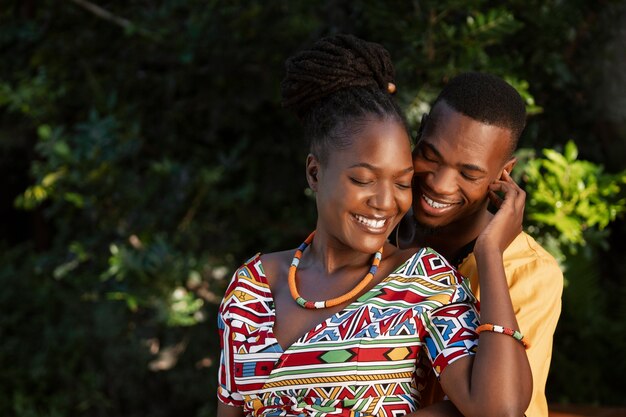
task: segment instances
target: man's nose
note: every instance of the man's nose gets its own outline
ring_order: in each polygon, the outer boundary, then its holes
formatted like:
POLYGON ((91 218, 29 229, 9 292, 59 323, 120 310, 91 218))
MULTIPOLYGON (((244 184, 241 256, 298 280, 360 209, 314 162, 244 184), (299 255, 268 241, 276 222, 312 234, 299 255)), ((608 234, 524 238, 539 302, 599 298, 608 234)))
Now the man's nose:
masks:
POLYGON ((456 191, 457 187, 457 176, 455 171, 449 168, 443 167, 429 174, 427 185, 434 193, 441 195, 448 195, 452 194, 456 191))

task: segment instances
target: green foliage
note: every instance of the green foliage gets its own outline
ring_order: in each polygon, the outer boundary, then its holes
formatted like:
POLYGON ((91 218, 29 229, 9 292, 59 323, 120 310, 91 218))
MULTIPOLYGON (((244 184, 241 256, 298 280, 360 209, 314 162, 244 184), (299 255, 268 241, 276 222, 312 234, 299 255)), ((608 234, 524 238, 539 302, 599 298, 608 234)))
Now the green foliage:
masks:
POLYGON ((604 389, 605 380, 619 380, 626 370, 626 366, 620 363, 600 372, 607 357, 618 357, 626 346, 623 339, 613 337, 623 331, 623 321, 614 319, 624 315, 624 311, 616 307, 626 294, 624 287, 624 274, 606 267, 605 261, 611 250, 610 224, 626 213, 626 170, 615 174, 605 173, 602 165, 579 159, 577 146, 569 140, 565 145, 562 153, 552 149, 544 149, 541 157, 535 157, 533 150, 520 150, 518 154, 522 171, 521 176, 528 194, 525 216, 529 231, 560 261, 565 278, 562 314, 554 342, 553 370, 547 392, 562 402, 574 402, 583 395, 592 403, 618 403, 620 396, 604 389), (581 364, 589 368, 589 372, 581 372, 581 364))
MULTIPOLYGON (((315 215, 302 173, 306 152, 294 119, 279 106, 279 89, 284 59, 303 45, 325 34, 346 31, 386 45, 397 64, 399 93, 414 129, 445 81, 466 70, 490 71, 507 79, 520 91, 532 116, 522 143, 533 148, 557 147, 570 137, 589 155, 610 155, 592 128, 600 115, 587 110, 588 87, 597 80, 586 65, 605 33, 604 20, 591 21, 589 16, 614 16, 614 2, 509 1, 497 5, 485 0, 399 2, 392 7, 384 0, 352 2, 299 2, 170 0, 152 4, 114 0, 97 2, 100 12, 84 7, 86 2, 27 1, 13 0, 0 5, 0 168, 8 189, 0 195, 0 208, 7 219, 0 229, 0 336, 0 414, 20 416, 213 416, 219 344, 215 327, 217 306, 234 267, 253 254, 296 246, 313 226, 315 215)), ((598 165, 578 159, 570 146, 563 155, 548 150, 544 158, 528 160, 529 220, 546 245, 559 249, 568 274, 563 323, 555 351, 555 389, 550 392, 552 400, 618 403, 619 383, 606 367, 578 361, 581 375, 595 375, 593 393, 575 389, 564 383, 581 351, 575 339, 582 332, 589 347, 592 337, 607 338, 586 328, 585 319, 602 329, 601 319, 625 313, 614 307, 598 312, 596 300, 610 303, 626 271, 611 274, 607 291, 599 284, 598 275, 611 267, 618 272, 624 263, 600 261, 606 250, 617 251, 620 239, 609 233, 623 207, 622 176, 606 174, 598 165), (556 211, 553 201, 562 201, 562 208, 556 211)), ((619 320, 613 320, 614 333, 624 332, 619 320)))
POLYGON ((563 154, 551 149, 543 149, 543 158, 530 159, 523 162, 523 179, 531 193, 527 201, 526 216, 532 228, 532 232, 545 239, 555 239, 560 246, 566 246, 569 251, 576 253, 576 247, 586 243, 585 234, 592 233, 591 228, 601 232, 619 215, 626 211, 626 201, 623 190, 626 185, 626 171, 616 174, 605 173, 601 165, 578 159, 578 150, 574 142, 570 141, 565 145, 563 154))

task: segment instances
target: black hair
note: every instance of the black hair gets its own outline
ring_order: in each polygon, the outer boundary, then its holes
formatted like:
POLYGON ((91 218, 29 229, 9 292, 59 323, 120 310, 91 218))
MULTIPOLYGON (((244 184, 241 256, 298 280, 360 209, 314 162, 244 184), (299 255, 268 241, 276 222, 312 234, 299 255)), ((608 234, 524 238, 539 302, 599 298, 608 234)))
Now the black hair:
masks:
POLYGON ((436 125, 437 120, 432 120, 438 103, 443 101, 456 111, 482 123, 507 129, 511 131, 510 154, 515 150, 519 138, 525 126, 526 120, 526 113, 525 104, 521 96, 512 86, 502 79, 492 74, 473 72, 466 72, 451 79, 438 96, 433 105, 430 119, 426 124, 425 129, 429 129, 431 121, 436 125))
POLYGON ((350 144, 350 140, 359 130, 370 115, 383 119, 388 117, 398 121, 407 127, 403 114, 391 95, 395 90, 394 78, 395 72, 388 51, 379 44, 365 41, 350 35, 341 34, 319 40, 310 48, 302 51, 286 60, 286 76, 281 83, 283 106, 292 109, 303 124, 304 134, 310 142, 311 152, 323 163, 327 158, 330 145, 335 149, 340 149, 350 144))

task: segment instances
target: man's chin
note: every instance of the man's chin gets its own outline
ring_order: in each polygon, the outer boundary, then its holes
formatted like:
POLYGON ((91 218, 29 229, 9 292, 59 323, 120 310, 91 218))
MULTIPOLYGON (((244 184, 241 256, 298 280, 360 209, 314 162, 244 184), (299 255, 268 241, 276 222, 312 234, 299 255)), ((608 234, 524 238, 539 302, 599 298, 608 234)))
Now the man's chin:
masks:
POLYGON ((418 219, 415 223, 415 229, 418 236, 426 237, 434 235, 438 232, 442 230, 445 226, 441 225, 432 225, 420 222, 418 219))

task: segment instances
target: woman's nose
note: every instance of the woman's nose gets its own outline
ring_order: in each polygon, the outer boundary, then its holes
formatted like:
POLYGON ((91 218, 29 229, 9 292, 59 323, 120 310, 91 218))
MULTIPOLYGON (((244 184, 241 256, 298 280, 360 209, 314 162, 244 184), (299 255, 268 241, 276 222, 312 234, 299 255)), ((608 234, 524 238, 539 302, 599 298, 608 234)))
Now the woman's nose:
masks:
POLYGON ((371 196, 369 204, 373 207, 379 210, 386 210, 393 209, 395 204, 393 184, 387 184, 386 182, 382 182, 376 189, 373 195, 371 196))

